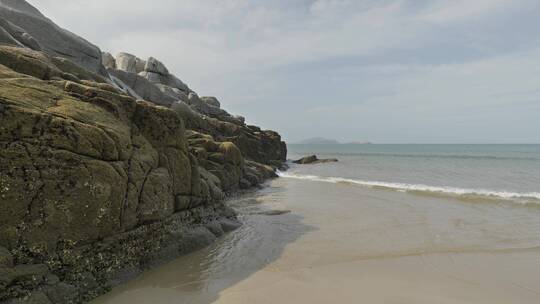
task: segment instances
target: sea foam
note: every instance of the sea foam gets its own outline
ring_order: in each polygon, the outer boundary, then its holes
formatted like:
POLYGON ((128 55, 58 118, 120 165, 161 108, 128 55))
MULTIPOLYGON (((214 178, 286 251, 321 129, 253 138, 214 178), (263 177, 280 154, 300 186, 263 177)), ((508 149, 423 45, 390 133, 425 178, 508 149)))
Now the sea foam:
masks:
POLYGON ((524 193, 505 191, 490 190, 484 189, 472 189, 443 186, 432 186, 420 184, 396 183, 392 182, 370 181, 338 177, 325 177, 313 175, 304 175, 282 172, 278 172, 279 177, 330 183, 343 183, 365 187, 392 190, 402 192, 422 193, 439 195, 444 196, 454 196, 466 198, 482 198, 504 200, 525 204, 540 204, 540 192, 532 192, 524 193))

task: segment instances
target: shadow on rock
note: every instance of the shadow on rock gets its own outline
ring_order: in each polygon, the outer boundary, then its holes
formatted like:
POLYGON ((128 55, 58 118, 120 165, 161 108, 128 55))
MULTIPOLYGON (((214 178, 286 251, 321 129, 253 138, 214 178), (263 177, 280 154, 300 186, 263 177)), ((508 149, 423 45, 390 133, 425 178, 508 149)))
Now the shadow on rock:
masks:
POLYGON ((294 242, 303 235, 317 228, 303 224, 303 218, 297 214, 268 210, 265 203, 270 202, 285 189, 271 186, 255 194, 248 194, 233 200, 228 204, 239 212, 239 218, 243 224, 240 228, 228 234, 213 244, 206 248, 180 258, 169 264, 145 273, 138 278, 93 302, 94 304, 109 303, 121 304, 126 303, 134 304, 143 303, 163 304, 178 303, 188 303, 207 304, 215 302, 219 297, 220 292, 244 280, 273 262, 279 259, 287 245, 294 242))

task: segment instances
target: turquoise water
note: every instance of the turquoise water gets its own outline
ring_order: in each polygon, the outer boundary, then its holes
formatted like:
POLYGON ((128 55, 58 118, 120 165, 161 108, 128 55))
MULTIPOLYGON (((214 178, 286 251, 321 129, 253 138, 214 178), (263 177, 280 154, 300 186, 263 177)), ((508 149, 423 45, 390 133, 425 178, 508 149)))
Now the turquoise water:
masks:
POLYGON ((296 159, 309 154, 315 154, 323 158, 338 158, 341 162, 316 166, 295 166, 283 176, 302 179, 348 183, 360 186, 382 188, 395 191, 420 192, 427 194, 460 196, 471 199, 499 199, 522 203, 540 203, 540 145, 289 145, 289 158, 296 159))

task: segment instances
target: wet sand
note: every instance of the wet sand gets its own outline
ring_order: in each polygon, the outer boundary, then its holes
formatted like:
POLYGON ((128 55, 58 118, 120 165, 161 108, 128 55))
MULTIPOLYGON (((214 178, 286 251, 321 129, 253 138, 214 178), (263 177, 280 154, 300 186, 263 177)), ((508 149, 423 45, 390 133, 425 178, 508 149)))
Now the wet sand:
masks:
POLYGON ((270 186, 257 194, 231 203, 240 213, 244 226, 223 238, 216 244, 146 273, 93 303, 154 303, 373 303, 406 304, 460 303, 491 304, 503 303, 540 304, 540 241, 540 209, 508 205, 503 203, 460 201, 453 198, 435 197, 357 187, 344 184, 329 184, 283 178, 273 181, 270 186), (290 213, 260 214, 266 210, 290 210, 290 213))
MULTIPOLYGON (((215 303, 383 303, 403 304, 422 303, 430 304, 437 303, 484 303, 488 304, 505 303, 540 303, 540 282, 539 278, 540 262, 540 251, 529 252, 460 254, 433 254, 405 257, 354 261, 295 269, 288 269, 271 265, 236 285, 221 292, 220 297, 215 303)), ((282 259, 287 259, 287 252, 282 259)))

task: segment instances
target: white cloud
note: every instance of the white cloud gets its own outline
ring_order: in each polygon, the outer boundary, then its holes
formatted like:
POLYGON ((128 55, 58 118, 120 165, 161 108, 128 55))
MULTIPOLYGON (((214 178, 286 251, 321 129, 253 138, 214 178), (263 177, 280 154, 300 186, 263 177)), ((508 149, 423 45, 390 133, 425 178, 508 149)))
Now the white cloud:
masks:
POLYGON ((352 3, 352 1, 348 0, 316 0, 309 6, 309 10, 313 13, 318 13, 327 12, 330 10, 343 8, 352 3))
POLYGON ((435 23, 459 22, 469 18, 477 18, 496 12, 498 12, 514 5, 521 1, 509 0, 455 0, 451 1, 445 0, 438 0, 440 1, 435 1, 420 14, 420 19, 435 23))
MULTIPOLYGON (((128 51, 143 57, 154 56, 165 62, 171 70, 201 94, 219 95, 227 108, 269 128, 276 128, 292 139, 311 136, 307 132, 338 132, 338 125, 351 134, 386 120, 392 126, 418 126, 410 140, 422 140, 423 130, 437 129, 432 117, 449 124, 461 122, 472 113, 496 128, 496 121, 504 112, 519 115, 520 108, 511 103, 531 106, 530 100, 540 99, 540 92, 535 89, 539 80, 540 46, 539 21, 540 3, 535 0, 357 0, 304 0, 300 1, 221 0, 156 0, 152 1, 120 0, 29 0, 58 23, 109 51, 128 51), (482 111, 493 114, 489 117, 481 116, 482 111)), ((374 141, 394 141, 400 133, 390 128, 375 133, 381 138, 368 138, 374 141)), ((527 138, 539 137, 530 132, 527 138)))

